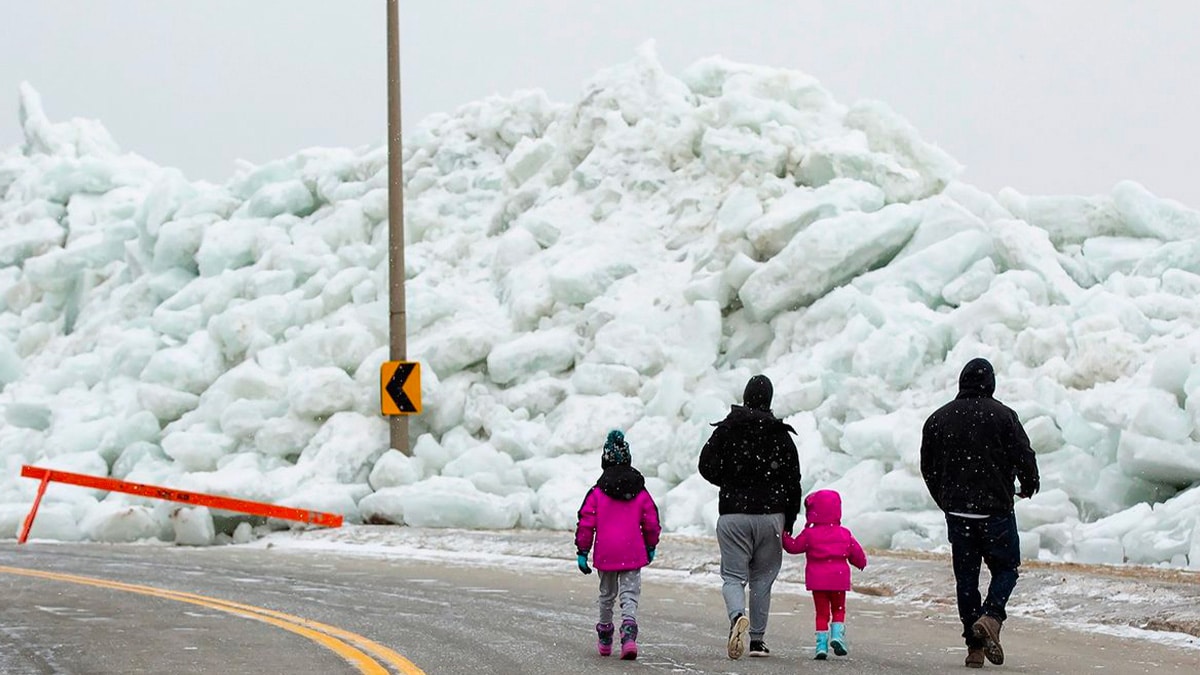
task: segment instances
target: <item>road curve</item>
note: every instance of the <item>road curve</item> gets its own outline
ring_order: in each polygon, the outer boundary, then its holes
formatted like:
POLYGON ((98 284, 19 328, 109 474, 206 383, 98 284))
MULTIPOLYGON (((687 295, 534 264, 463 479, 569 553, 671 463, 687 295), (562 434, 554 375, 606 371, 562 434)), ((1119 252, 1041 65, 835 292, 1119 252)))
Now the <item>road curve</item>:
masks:
POLYGON ((61 584, 73 584, 171 600, 216 610, 239 617, 257 620, 303 637, 335 653, 363 675, 388 675, 390 666, 405 675, 419 675, 422 671, 394 651, 364 637, 329 625, 261 607, 189 593, 185 593, 136 584, 131 584, 71 574, 5 566, 0 566, 0 575, 11 575, 61 584))

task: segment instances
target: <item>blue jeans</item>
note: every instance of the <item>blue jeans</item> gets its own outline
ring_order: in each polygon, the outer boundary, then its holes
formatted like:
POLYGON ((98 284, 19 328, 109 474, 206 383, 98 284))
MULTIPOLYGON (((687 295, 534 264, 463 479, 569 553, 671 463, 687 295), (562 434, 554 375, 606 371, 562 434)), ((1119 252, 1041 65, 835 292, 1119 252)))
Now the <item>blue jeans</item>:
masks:
POLYGON ((953 569, 955 574, 958 611, 964 629, 963 636, 968 647, 982 647, 982 642, 973 637, 971 625, 983 615, 988 615, 1002 623, 1006 618, 1005 606, 1016 584, 1020 559, 1019 539, 1014 513, 978 519, 965 518, 947 514, 948 538, 952 548, 953 569), (981 561, 987 565, 991 578, 986 598, 981 602, 979 587, 981 561))

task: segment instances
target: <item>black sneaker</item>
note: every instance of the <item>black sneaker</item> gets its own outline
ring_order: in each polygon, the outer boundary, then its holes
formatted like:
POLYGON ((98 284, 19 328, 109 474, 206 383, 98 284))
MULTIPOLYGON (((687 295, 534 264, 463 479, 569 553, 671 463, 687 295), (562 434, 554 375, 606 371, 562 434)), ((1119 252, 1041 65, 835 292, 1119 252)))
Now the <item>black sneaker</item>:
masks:
POLYGON ((736 660, 742 657, 746 650, 749 625, 749 619, 744 615, 740 613, 731 620, 730 632, 727 647, 728 658, 736 660))
POLYGON ((763 640, 750 640, 749 656, 754 657, 767 657, 770 655, 770 651, 763 640))

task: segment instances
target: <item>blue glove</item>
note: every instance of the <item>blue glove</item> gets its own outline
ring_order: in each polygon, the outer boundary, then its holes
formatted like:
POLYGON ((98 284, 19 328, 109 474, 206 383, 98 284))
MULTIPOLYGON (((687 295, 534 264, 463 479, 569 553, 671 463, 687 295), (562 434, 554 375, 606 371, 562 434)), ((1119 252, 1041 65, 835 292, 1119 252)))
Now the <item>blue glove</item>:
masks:
POLYGON ((654 561, 656 554, 656 549, 654 548, 647 549, 648 559, 648 563, 652 563, 654 561))
POLYGON ((592 569, 588 565, 586 553, 581 552, 577 554, 577 564, 580 571, 586 575, 592 573, 592 569))

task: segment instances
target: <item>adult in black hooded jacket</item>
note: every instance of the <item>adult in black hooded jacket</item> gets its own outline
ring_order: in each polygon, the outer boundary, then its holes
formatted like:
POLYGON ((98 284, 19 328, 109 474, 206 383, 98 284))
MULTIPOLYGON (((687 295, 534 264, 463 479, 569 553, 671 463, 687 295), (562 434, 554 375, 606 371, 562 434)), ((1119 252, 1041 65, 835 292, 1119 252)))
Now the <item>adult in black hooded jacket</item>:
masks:
POLYGON ((782 563, 781 532, 792 528, 802 502, 801 475, 797 450, 791 436, 795 431, 771 412, 773 387, 766 375, 756 375, 748 381, 743 394, 743 405, 734 405, 725 419, 713 425, 715 429, 699 456, 699 473, 709 482, 719 487, 717 537, 721 552, 722 591, 731 625, 727 648, 730 658, 739 658, 745 651, 748 636, 750 656, 767 656, 769 652, 764 641, 773 584, 782 563), (747 584, 749 588, 748 618, 746 592, 747 584))
POLYGON ((976 358, 967 363, 961 372, 957 397, 931 414, 924 425, 921 450, 921 473, 936 504, 945 512, 957 589, 958 608, 968 651, 966 666, 982 667, 984 657, 998 665, 1005 660, 998 636, 1006 616, 1005 605, 1017 581, 1020 558, 1018 533, 1013 508, 1014 480, 1019 480, 1021 497, 1031 497, 1039 488, 1038 466, 1027 436, 1015 411, 993 398, 996 384, 993 367, 986 359, 976 358), (986 598, 982 603, 978 586, 982 562, 986 563, 992 576, 986 598))

